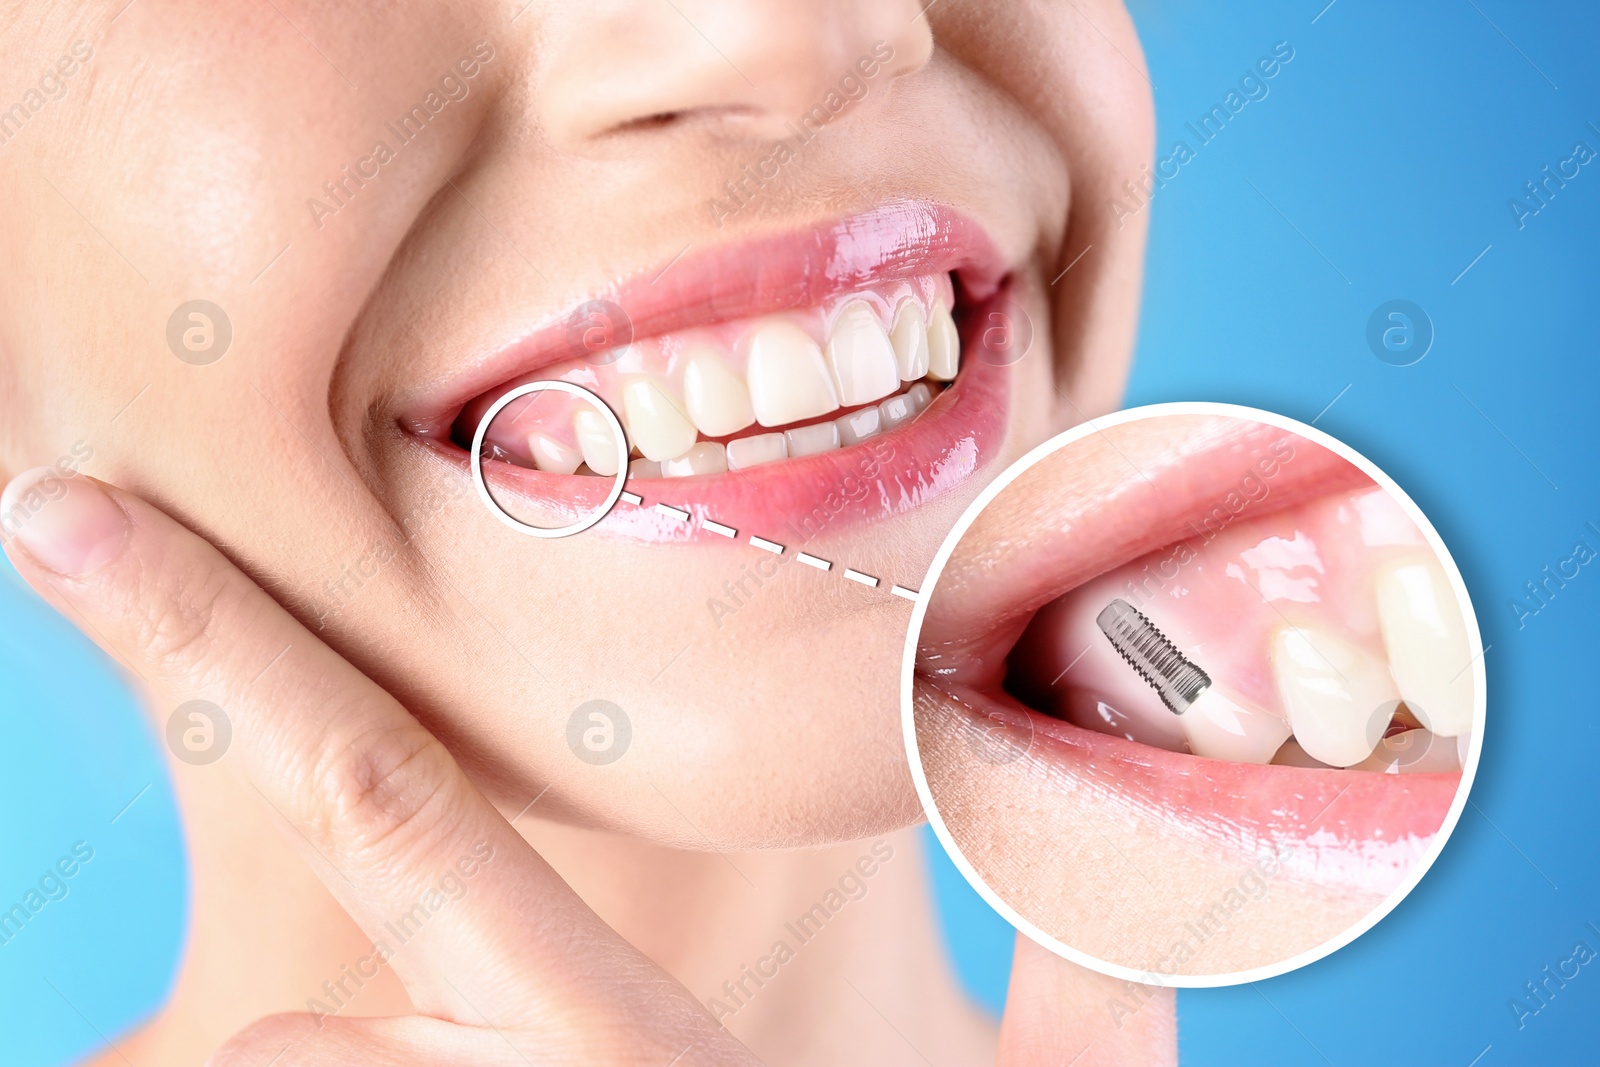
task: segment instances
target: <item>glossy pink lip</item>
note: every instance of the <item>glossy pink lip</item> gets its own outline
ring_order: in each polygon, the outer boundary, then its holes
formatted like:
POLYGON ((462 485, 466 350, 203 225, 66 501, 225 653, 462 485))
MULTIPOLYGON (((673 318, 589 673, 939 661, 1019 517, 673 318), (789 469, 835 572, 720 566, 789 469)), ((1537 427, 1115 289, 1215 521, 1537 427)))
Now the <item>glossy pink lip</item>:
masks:
MULTIPOLYGON (((1396 886, 1443 823, 1460 787, 1460 773, 1400 775, 1235 763, 1175 753, 1093 731, 1026 708, 1002 690, 1006 656, 1035 610, 1092 577, 1183 537, 1185 523, 1226 492, 1247 462, 1287 431, 1232 418, 1185 439, 1160 466, 1144 468, 1145 480, 1098 503, 1092 523, 1066 523, 1014 558, 992 561, 981 590, 968 585, 953 595, 962 599, 940 623, 942 586, 935 589, 919 640, 918 681, 948 692, 980 728, 998 724, 1014 741, 1023 761, 1037 761, 1069 779, 1104 781, 1169 824, 1195 830, 1207 839, 1253 851, 1260 841, 1295 847, 1317 879, 1385 891, 1396 886)), ((1283 466, 1269 511, 1369 481, 1357 468, 1320 446, 1294 435, 1295 460, 1283 466)))
MULTIPOLYGON (((977 358, 969 337, 964 337, 964 365, 957 380, 928 411, 900 428, 846 449, 745 471, 681 479, 629 480, 627 488, 651 504, 662 502, 690 511, 697 521, 685 524, 646 508, 620 504, 595 528, 595 532, 651 541, 728 540, 704 532, 699 520, 706 518, 772 539, 804 541, 824 529, 840 529, 914 508, 971 477, 1000 446, 1009 411, 1009 372, 977 358)), ((940 204, 900 201, 817 227, 696 252, 595 295, 626 309, 635 340, 690 327, 817 304, 874 282, 951 271, 958 282, 958 322, 973 316, 961 313, 1004 298, 1008 270, 994 244, 973 220, 940 204)), ((508 347, 472 363, 452 380, 425 395, 400 422, 436 453, 468 473, 468 455, 448 438, 457 412, 490 391, 538 379, 540 369, 586 355, 579 338, 570 337, 564 314, 508 347)), ((484 473, 494 491, 521 497, 538 506, 543 524, 565 523, 589 512, 604 499, 612 480, 550 474, 488 461, 484 473)))

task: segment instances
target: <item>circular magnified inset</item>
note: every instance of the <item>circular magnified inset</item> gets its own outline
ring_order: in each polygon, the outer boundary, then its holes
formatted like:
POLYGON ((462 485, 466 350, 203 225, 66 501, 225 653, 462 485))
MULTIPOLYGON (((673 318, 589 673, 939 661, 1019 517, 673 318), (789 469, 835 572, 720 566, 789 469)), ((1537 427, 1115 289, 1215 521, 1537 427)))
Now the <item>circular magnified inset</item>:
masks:
MULTIPOLYGON (((594 392, 564 380, 528 382, 501 395, 480 419, 470 449, 472 476, 480 497, 501 522, 523 534, 541 538, 559 538, 582 532, 597 524, 620 499, 628 474, 629 441, 617 415, 594 392), (516 486, 517 471, 593 475, 598 484, 609 477, 610 487, 604 498, 568 522, 548 526, 538 521, 554 509, 571 510, 570 493, 540 493, 538 484, 516 486), (491 490, 485 471, 485 460, 503 465, 500 479, 511 499, 503 503, 491 490)), ((598 493, 586 493, 580 492, 585 499, 598 493)), ((520 476, 531 482, 535 475, 520 476)))
POLYGON ((913 615, 903 666, 904 727, 914 778, 935 830, 973 886, 1025 933, 1074 961, 1116 977, 1171 986, 1215 986, 1270 977, 1309 963, 1348 942, 1386 915, 1426 872, 1461 814, 1477 763, 1486 707, 1481 637, 1461 576, 1438 534, 1406 494, 1370 462, 1318 430, 1266 412, 1219 404, 1174 404, 1132 410, 1073 429, 1022 458, 973 502, 939 552, 913 615))

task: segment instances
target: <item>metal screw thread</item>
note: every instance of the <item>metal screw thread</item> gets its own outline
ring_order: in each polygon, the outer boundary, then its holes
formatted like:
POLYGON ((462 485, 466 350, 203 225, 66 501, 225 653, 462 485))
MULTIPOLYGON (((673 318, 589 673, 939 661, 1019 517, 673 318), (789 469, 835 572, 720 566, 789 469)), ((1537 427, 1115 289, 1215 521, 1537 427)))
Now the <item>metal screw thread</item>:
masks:
POLYGON ((1097 623, 1121 657, 1141 675, 1174 714, 1182 715, 1204 689, 1213 684, 1206 672, 1187 658, 1142 613, 1120 598, 1112 601, 1097 616, 1097 623))

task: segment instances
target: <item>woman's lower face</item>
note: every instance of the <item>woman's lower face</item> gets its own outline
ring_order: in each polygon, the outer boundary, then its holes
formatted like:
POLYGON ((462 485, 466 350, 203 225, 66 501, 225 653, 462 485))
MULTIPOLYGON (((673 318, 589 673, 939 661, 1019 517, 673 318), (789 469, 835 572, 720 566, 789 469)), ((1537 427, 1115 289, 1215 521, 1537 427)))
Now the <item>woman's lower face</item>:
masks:
MULTIPOLYGON (((694 849, 805 845, 864 836, 918 817, 898 726, 898 667, 911 605, 889 587, 915 588, 954 518, 992 475, 1056 429, 1115 406, 1132 341, 1143 223, 1114 215, 1110 193, 1139 174, 1150 152, 1150 104, 1130 23, 1118 6, 943 3, 925 17, 914 3, 767 6, 535 3, 519 10, 483 3, 413 3, 379 12, 299 3, 242 8, 146 1, 136 19, 111 5, 47 17, 8 70, 87 41, 75 79, 13 138, 3 172, 6 276, 35 282, 3 287, 0 344, 8 368, 3 463, 10 472, 89 451, 83 470, 149 498, 210 540, 437 732, 501 804, 694 849), (545 541, 511 531, 477 498, 460 432, 482 399, 515 382, 557 377, 591 384, 628 423, 643 507, 624 503, 586 533, 545 541), (568 327, 604 298, 632 319, 634 347, 621 357, 568 327), (586 704, 602 700, 619 757, 596 759, 586 704), (1029 337, 1026 352, 994 357, 994 314, 1029 337), (698 522, 687 537, 654 503, 684 505, 698 522), (740 531, 738 540, 705 532, 702 517, 740 531), (751 533, 786 546, 781 557, 748 543, 751 533), (800 550, 833 564, 827 572, 795 560, 800 550)), ((517 435, 484 466, 496 493, 547 514, 579 508, 607 460, 562 468, 583 443, 570 420, 536 440, 517 435)))

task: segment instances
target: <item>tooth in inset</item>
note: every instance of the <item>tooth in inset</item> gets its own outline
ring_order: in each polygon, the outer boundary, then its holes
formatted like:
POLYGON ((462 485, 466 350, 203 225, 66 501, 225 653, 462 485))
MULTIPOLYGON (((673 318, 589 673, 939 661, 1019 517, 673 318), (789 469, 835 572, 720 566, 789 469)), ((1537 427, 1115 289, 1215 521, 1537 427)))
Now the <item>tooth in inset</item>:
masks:
POLYGON ((1465 626, 1456 597, 1442 567, 1432 557, 1386 565, 1379 570, 1375 582, 1379 622, 1392 675, 1406 704, 1424 727, 1440 736, 1453 737, 1471 731, 1473 712, 1473 675, 1465 626))
POLYGON ((914 300, 902 301, 897 310, 890 334, 891 343, 894 350, 899 377, 904 381, 915 381, 928 375, 930 362, 928 331, 921 309, 914 300))
POLYGON ((1295 739, 1291 736, 1282 746, 1271 762, 1275 765, 1311 768, 1318 769, 1332 769, 1330 765, 1315 759, 1305 752, 1295 739))
POLYGON ((1457 757, 1457 747, 1453 739, 1439 737, 1421 729, 1412 729, 1384 737, 1366 759, 1355 765, 1354 769, 1387 773, 1432 773, 1458 771, 1462 766, 1457 757))
POLYGON ((706 347, 697 347, 685 360, 683 376, 684 403, 690 418, 702 434, 708 437, 724 437, 742 430, 756 421, 746 384, 717 353, 706 347))
POLYGON ((1201 692, 1178 719, 1194 755, 1237 762, 1264 764, 1271 762, 1290 735, 1290 728, 1283 718, 1265 711, 1249 707, 1213 684, 1201 692))
POLYGON ((935 302, 928 325, 929 369, 928 376, 938 380, 952 380, 957 376, 960 365, 960 344, 959 335, 950 312, 941 302, 935 302))
POLYGON ((840 436, 838 424, 830 421, 786 431, 784 435, 786 440, 788 454, 791 458, 811 455, 840 448, 840 436))
POLYGON ((728 468, 727 455, 723 445, 715 442, 701 442, 691 447, 684 455, 661 462, 661 473, 663 477, 681 477, 725 472, 728 468))
POLYGON ((912 418, 918 412, 908 393, 884 400, 879 406, 881 417, 881 429, 886 431, 912 418))
POLYGON ((629 467, 629 478, 653 479, 661 477, 661 465, 658 461, 642 458, 631 460, 629 467))
POLYGON ((913 413, 919 413, 929 407, 937 394, 932 386, 925 382, 918 382, 909 389, 906 394, 911 403, 913 413))
POLYGON ((877 435, 881 430, 881 413, 878 407, 867 407, 851 413, 834 420, 839 428, 841 445, 850 446, 877 435))
POLYGON ((784 433, 767 433, 729 441, 726 446, 726 456, 729 469, 738 470, 758 466, 787 458, 787 443, 784 433))
POLYGON ((574 414, 575 435, 585 463, 595 474, 608 477, 615 476, 619 467, 618 445, 614 433, 601 414, 587 404, 574 414))
POLYGON ((658 461, 682 455, 695 443, 697 436, 695 428, 675 399, 660 384, 649 378, 637 377, 625 382, 622 392, 623 408, 629 434, 634 444, 646 458, 658 461))
POLYGON ((1272 642, 1272 663, 1276 684, 1296 740, 1311 757, 1335 766, 1348 767, 1366 758, 1381 739, 1390 719, 1382 709, 1393 709, 1399 694, 1382 661, 1326 629, 1290 626, 1279 629, 1272 642))
POLYGON ((833 371, 841 406, 853 406, 877 400, 896 392, 901 385, 895 350, 874 309, 866 301, 856 300, 847 304, 836 317, 826 347, 827 360, 833 371))
POLYGON ((781 319, 772 319, 757 326, 747 340, 748 359, 746 373, 749 394, 757 422, 764 426, 778 426, 826 414, 840 407, 832 376, 815 341, 795 324, 781 319))
POLYGON ((537 468, 542 471, 561 474, 573 474, 583 461, 582 453, 577 449, 562 443, 543 433, 535 432, 528 436, 528 445, 530 454, 537 468))

